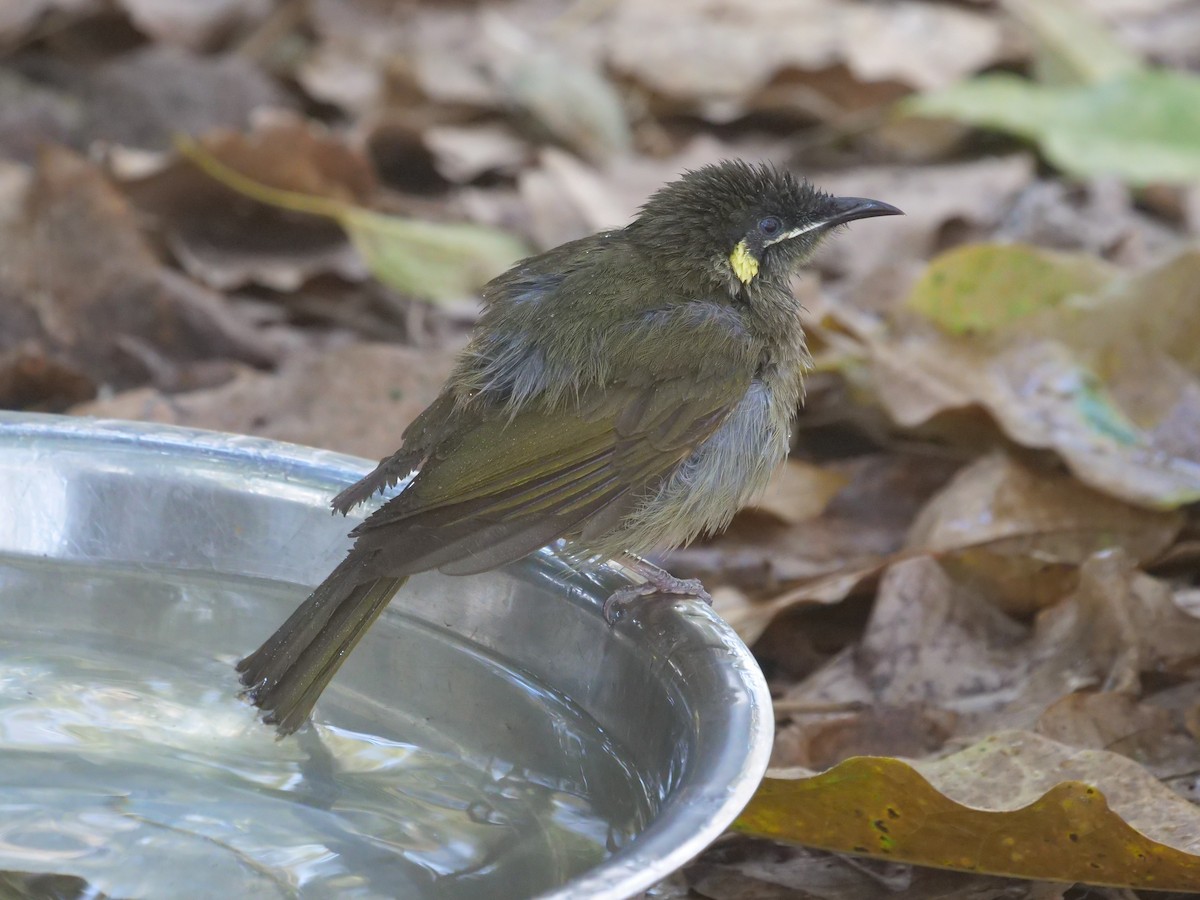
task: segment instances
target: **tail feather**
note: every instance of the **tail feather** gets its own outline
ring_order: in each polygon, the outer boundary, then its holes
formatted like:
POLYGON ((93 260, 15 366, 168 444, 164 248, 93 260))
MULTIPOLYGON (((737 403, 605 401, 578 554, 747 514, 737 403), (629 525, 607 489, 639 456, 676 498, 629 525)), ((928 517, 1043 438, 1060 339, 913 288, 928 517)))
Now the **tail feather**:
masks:
POLYGON ((262 646, 237 664, 246 697, 265 712, 264 721, 276 725, 280 735, 290 734, 306 721, 319 696, 351 651, 405 582, 405 578, 375 578, 360 583, 355 577, 361 566, 352 555, 333 572, 262 646))

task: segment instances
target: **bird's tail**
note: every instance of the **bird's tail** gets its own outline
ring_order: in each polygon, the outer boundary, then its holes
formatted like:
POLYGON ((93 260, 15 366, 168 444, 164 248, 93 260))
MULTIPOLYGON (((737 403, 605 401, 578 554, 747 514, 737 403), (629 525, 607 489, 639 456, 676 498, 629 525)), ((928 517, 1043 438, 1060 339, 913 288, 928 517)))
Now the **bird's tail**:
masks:
POLYGON ((402 578, 377 578, 361 582, 355 577, 361 568, 353 553, 331 574, 262 646, 237 664, 249 700, 265 712, 264 722, 276 725, 280 736, 292 733, 306 721, 316 701, 347 656, 406 580, 402 578))

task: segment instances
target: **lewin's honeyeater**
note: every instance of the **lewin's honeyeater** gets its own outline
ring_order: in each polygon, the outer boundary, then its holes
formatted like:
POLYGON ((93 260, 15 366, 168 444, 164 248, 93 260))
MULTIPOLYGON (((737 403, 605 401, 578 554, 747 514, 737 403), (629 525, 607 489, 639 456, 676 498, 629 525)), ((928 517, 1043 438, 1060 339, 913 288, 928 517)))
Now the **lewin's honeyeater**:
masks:
MULTIPOLYGON (((681 545, 726 526, 737 509, 751 501, 786 454, 809 354, 789 276, 833 227, 857 219, 901 213, 891 205, 870 199, 833 197, 776 168, 734 161, 692 171, 652 195, 631 225, 568 243, 519 263, 483 288, 485 309, 441 394, 404 432, 402 448, 332 500, 334 509, 343 513, 416 471, 410 483, 351 532, 356 541, 345 559, 265 644, 237 665, 248 696, 285 735, 302 725, 331 677, 408 576, 431 568, 453 575, 478 573, 512 562, 561 537, 571 540, 582 556, 614 557, 681 545)), ((648 589, 628 593, 683 592, 707 598, 698 584, 650 575, 648 589)))

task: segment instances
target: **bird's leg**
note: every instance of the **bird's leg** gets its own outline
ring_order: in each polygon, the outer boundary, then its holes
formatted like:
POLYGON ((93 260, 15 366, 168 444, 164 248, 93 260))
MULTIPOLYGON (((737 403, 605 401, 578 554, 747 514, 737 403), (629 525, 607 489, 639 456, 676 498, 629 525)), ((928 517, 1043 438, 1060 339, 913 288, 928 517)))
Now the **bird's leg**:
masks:
POLYGON ((681 579, 673 576, 636 555, 627 552, 621 554, 618 560, 645 580, 645 583, 621 589, 615 592, 606 599, 602 608, 605 619, 611 625, 615 624, 625 606, 638 598, 659 595, 695 598, 712 605, 712 598, 698 579, 681 579))

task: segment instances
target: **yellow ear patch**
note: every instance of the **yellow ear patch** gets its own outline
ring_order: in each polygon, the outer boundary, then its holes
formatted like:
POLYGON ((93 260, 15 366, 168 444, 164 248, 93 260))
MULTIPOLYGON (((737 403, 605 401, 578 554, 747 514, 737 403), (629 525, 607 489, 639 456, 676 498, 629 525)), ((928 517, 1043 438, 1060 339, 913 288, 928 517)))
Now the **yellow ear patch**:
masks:
POLYGON ((743 283, 748 284, 755 278, 759 270, 759 262, 751 253, 745 240, 741 240, 731 253, 729 259, 730 264, 735 274, 743 283))

